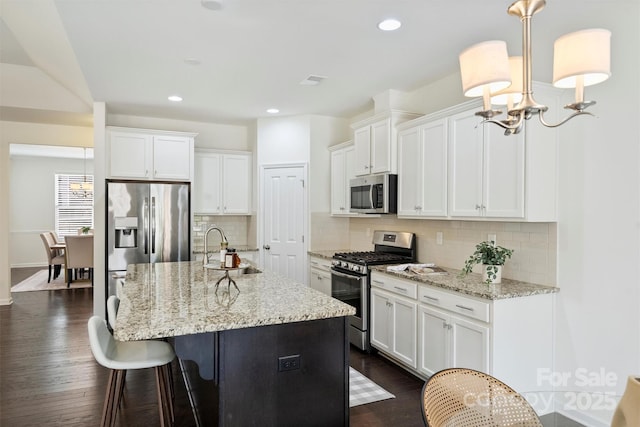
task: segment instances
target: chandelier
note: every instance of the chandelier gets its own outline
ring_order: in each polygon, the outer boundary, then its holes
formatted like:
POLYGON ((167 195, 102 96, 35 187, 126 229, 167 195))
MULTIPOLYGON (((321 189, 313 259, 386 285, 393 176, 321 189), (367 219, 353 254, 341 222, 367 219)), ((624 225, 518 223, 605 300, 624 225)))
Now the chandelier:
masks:
POLYGON ((87 179, 86 168, 86 159, 87 161, 86 152, 86 148, 83 148, 84 152, 84 167, 83 182, 71 182, 69 185, 71 191, 74 195, 84 197, 88 197, 93 191, 93 182, 89 182, 87 179))
POLYGON ((557 127, 580 115, 594 115, 584 110, 596 101, 584 101, 584 87, 603 82, 610 76, 610 31, 603 29, 589 29, 563 35, 554 42, 553 86, 561 88, 575 88, 575 102, 564 106, 573 112, 556 124, 547 123, 543 117, 548 107, 535 101, 532 88, 532 67, 531 22, 533 15, 543 9, 546 4, 545 0, 519 0, 510 5, 507 11, 509 15, 517 16, 522 21, 522 56, 509 58, 505 41, 489 41, 477 44, 468 48, 460 54, 459 59, 464 95, 470 97, 483 96, 483 110, 475 113, 487 122, 493 123, 505 129, 505 135, 520 133, 525 121, 536 115, 545 127, 557 127), (507 105, 507 118, 502 120, 493 118, 503 112, 499 110, 492 110, 492 102, 498 105, 507 105))

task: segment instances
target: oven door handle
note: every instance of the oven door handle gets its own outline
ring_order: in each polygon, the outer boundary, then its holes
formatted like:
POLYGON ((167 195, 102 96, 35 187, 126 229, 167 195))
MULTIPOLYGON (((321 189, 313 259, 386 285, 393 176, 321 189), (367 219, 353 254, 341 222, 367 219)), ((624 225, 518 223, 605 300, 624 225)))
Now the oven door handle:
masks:
POLYGON ((360 276, 352 275, 344 273, 339 272, 333 269, 331 269, 331 274, 348 279, 355 280, 361 280, 362 277, 364 277, 364 276, 360 276))

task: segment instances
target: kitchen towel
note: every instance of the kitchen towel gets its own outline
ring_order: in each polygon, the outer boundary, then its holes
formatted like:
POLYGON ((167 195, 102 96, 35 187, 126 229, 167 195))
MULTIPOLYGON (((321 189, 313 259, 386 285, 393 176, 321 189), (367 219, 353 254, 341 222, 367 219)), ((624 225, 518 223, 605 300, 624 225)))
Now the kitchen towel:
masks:
POLYGON ((428 263, 424 264, 404 264, 388 266, 387 271, 397 272, 402 271, 404 271, 411 268, 426 268, 435 267, 435 264, 431 263, 428 263))

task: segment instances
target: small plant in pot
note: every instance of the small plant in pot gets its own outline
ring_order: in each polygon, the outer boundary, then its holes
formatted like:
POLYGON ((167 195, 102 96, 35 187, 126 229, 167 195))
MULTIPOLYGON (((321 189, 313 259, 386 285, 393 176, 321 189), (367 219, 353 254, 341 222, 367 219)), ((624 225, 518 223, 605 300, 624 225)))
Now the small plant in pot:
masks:
POLYGON ((498 246, 493 241, 485 241, 476 245, 475 252, 465 262, 464 268, 462 270, 461 276, 465 276, 472 272, 473 267, 477 264, 482 264, 484 268, 483 271, 483 279, 485 283, 489 284, 501 282, 502 267, 506 261, 513 254, 513 250, 498 246))

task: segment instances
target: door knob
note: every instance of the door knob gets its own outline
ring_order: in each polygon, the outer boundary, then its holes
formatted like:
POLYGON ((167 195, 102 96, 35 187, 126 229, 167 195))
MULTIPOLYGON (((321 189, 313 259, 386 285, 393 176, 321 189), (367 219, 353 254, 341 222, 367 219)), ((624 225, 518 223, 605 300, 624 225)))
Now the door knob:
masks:
POLYGON ((263 245, 263 248, 266 250, 270 250, 270 246, 268 245, 263 245))

